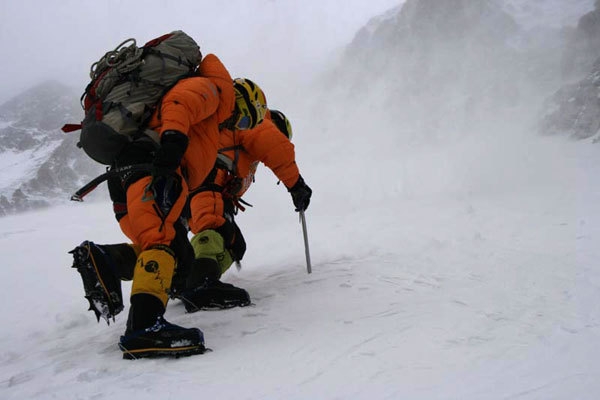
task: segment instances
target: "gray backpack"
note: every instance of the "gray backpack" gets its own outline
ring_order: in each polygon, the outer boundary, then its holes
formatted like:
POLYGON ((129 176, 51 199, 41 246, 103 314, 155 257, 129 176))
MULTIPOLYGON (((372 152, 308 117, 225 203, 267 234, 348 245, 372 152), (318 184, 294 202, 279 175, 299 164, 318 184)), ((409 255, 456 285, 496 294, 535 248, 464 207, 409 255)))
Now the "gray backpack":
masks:
POLYGON ((201 56, 198 44, 189 36, 181 31, 175 31, 153 40, 138 48, 135 39, 128 39, 111 51, 107 52, 100 60, 92 65, 90 74, 91 80, 82 96, 82 105, 86 114, 81 124, 67 124, 62 129, 65 133, 81 129, 79 145, 92 159, 102 164, 112 165, 126 145, 134 141, 146 141, 151 148, 158 147, 159 133, 146 128, 165 93, 181 79, 195 75, 201 56))

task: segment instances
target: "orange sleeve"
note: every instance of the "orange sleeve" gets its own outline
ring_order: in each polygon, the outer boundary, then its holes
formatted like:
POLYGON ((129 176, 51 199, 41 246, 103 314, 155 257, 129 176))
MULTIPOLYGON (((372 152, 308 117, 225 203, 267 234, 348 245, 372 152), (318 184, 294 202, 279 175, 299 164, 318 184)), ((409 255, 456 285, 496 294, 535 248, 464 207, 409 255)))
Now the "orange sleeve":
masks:
POLYGON ((212 83, 210 79, 201 77, 192 77, 180 81, 163 97, 160 112, 160 133, 169 130, 176 130, 185 134, 188 134, 190 126, 198 123, 215 113, 219 105, 219 94, 216 86, 212 83))
POLYGON ((294 185, 298 179, 299 175, 299 170, 296 163, 294 145, 288 140, 286 136, 279 131, 272 121, 266 119, 254 129, 247 131, 242 131, 242 145, 251 157, 265 164, 288 188, 294 185))

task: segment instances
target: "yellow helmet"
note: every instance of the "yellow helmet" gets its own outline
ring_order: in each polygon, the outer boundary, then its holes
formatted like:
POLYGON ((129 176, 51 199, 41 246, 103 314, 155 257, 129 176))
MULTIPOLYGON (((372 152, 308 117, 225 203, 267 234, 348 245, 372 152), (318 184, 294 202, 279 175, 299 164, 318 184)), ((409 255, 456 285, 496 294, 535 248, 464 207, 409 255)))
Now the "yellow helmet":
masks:
POLYGON ((235 78, 234 83, 235 95, 236 99, 235 106, 236 116, 234 125, 235 129, 241 130, 252 129, 262 122, 265 116, 267 109, 266 97, 260 87, 250 80, 243 78, 235 78))
POLYGON ((293 134, 291 124, 287 117, 280 111, 274 109, 270 109, 271 119, 278 129, 291 141, 293 134))

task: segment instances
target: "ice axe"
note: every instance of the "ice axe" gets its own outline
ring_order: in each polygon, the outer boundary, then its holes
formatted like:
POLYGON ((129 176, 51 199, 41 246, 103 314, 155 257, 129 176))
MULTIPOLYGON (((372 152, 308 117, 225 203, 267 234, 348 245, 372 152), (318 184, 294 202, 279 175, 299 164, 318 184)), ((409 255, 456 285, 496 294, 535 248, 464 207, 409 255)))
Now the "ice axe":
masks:
POLYGON ((300 219, 302 225, 304 242, 307 268, 307 272, 309 275, 312 271, 310 256, 309 246, 308 239, 306 223, 306 220, 304 210, 300 210, 302 211, 299 211, 300 219))

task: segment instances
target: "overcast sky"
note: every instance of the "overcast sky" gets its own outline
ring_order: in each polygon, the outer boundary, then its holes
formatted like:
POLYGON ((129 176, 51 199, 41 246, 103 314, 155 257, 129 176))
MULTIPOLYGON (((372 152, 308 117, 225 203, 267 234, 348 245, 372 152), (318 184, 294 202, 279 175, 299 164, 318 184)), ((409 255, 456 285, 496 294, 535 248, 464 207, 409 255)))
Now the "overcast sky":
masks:
POLYGON ((86 84, 90 65, 108 50, 131 36, 143 42, 175 29, 182 29, 194 37, 199 43, 204 54, 211 52, 219 55, 234 76, 254 77, 258 81, 269 80, 272 73, 279 79, 285 79, 287 69, 294 77, 301 71, 309 75, 340 47, 351 41, 356 31, 372 17, 400 4, 403 0, 231 0, 224 1, 204 0, 106 0, 101 2, 81 0, 1 0, 0 5, 0 47, 3 57, 0 67, 1 82, 0 103, 43 79, 54 78, 76 87, 86 84))

